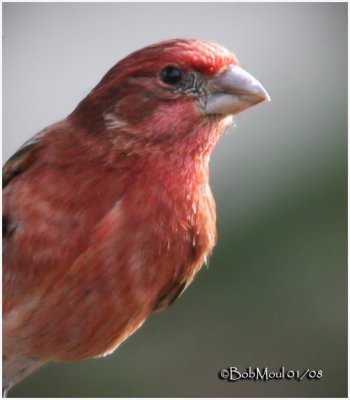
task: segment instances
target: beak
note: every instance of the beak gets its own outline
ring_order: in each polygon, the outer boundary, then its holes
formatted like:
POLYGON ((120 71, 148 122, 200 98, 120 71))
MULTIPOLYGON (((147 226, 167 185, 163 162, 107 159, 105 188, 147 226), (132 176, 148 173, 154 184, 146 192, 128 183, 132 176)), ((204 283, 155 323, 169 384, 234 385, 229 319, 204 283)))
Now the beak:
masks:
POLYGON ((208 83, 209 95, 204 110, 205 115, 224 115, 224 116, 236 114, 263 101, 270 101, 270 97, 260 82, 256 80, 253 76, 240 67, 231 65, 220 74, 210 79, 208 83))

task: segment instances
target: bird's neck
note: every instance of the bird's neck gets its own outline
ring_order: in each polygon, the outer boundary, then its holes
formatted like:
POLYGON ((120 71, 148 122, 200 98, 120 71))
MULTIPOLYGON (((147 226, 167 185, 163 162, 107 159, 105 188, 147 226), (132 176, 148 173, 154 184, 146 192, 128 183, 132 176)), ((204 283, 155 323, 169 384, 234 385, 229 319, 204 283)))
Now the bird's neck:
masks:
POLYGON ((193 169, 197 170, 208 164, 209 159, 218 141, 226 129, 232 123, 231 118, 214 118, 203 119, 192 125, 187 126, 179 132, 173 132, 171 135, 167 134, 162 135, 156 134, 152 135, 146 130, 141 134, 128 129, 128 128, 123 129, 109 130, 106 133, 112 145, 110 147, 111 158, 118 158, 122 154, 136 162, 140 161, 141 163, 148 162, 150 167, 162 165, 166 170, 195 168, 193 169))
POLYGON ((183 186, 189 188, 208 185, 209 177, 209 162, 211 154, 224 131, 231 123, 230 119, 216 119, 212 119, 203 121, 185 135, 172 141, 162 140, 147 141, 130 132, 118 129, 101 132, 97 135, 85 130, 80 130, 78 147, 82 149, 79 154, 101 161, 106 166, 112 169, 117 169, 122 175, 124 170, 127 175, 139 176, 142 180, 163 185, 170 188, 183 186), (90 152, 92 147, 95 152, 90 152))

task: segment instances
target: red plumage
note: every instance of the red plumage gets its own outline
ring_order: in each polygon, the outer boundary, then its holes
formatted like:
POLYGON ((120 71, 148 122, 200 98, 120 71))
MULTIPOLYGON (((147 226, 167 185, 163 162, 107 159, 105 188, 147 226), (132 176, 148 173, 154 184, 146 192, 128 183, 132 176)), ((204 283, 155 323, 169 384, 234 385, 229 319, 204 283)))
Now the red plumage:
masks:
POLYGON ((209 186, 208 161, 213 148, 229 123, 228 116, 268 98, 266 92, 254 81, 254 90, 245 83, 237 91, 237 83, 227 78, 229 68, 241 75, 236 58, 224 48, 208 42, 188 40, 171 40, 147 47, 132 54, 114 66, 91 92, 65 120, 46 129, 25 145, 4 166, 3 206, 5 229, 3 290, 4 334, 4 384, 9 387, 42 364, 51 360, 76 360, 103 355, 112 351, 142 324, 153 311, 162 309, 172 302, 188 285, 212 251, 216 240, 215 205, 209 186), (231 112, 223 111, 228 100, 231 112))

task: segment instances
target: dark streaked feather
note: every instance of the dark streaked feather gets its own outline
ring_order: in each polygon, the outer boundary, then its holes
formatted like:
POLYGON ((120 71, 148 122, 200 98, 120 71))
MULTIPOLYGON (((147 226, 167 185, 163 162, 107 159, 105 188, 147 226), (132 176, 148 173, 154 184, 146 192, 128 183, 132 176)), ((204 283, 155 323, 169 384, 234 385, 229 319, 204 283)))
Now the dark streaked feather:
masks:
POLYGON ((43 135, 48 131, 48 127, 38 133, 22 145, 6 162, 3 167, 2 182, 2 188, 6 187, 11 181, 15 177, 19 175, 25 171, 34 161, 36 159, 37 151, 40 147, 40 140, 43 135))

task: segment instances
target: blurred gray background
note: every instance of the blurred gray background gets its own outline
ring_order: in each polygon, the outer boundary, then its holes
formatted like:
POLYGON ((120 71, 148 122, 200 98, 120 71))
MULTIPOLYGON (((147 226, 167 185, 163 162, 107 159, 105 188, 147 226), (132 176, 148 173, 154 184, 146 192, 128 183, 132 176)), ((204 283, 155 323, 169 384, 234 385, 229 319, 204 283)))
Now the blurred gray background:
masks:
POLYGON ((133 50, 167 38, 186 37, 216 41, 235 52, 244 68, 262 82, 271 95, 272 102, 257 106, 236 118, 237 125, 223 137, 211 160, 211 181, 217 204, 219 239, 208 269, 204 268, 192 285, 178 301, 166 311, 155 315, 111 357, 71 364, 50 364, 20 383, 9 395, 19 397, 260 397, 264 396, 343 397, 347 396, 347 3, 26 3, 3 4, 3 156, 5 160, 28 138, 46 126, 65 117, 115 63, 133 50), (321 380, 253 382, 249 381, 229 382, 218 380, 218 371, 233 365, 243 372, 247 366, 258 367, 323 370, 321 380))

